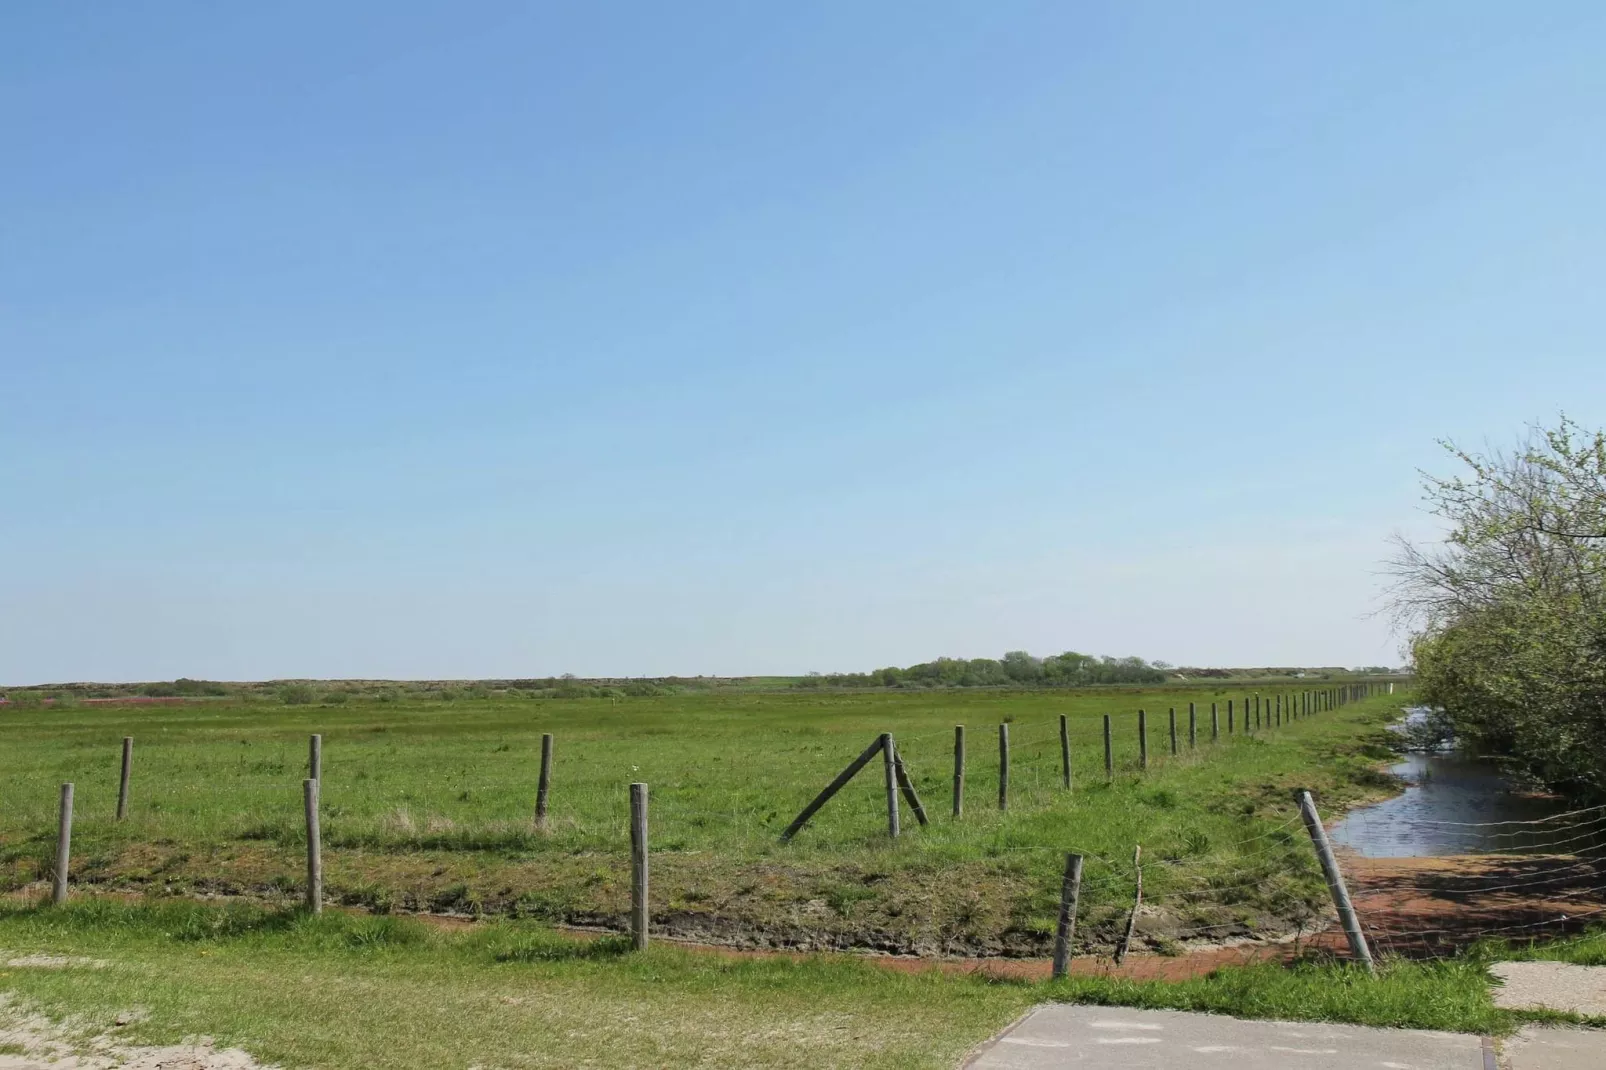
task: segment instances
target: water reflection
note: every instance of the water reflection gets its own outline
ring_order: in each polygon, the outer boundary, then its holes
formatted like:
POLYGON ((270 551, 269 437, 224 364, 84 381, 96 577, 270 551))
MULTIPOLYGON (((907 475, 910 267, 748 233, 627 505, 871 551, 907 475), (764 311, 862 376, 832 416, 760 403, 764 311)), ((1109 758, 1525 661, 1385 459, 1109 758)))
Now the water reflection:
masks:
POLYGON ((1408 754, 1390 770, 1410 783, 1402 794, 1373 806, 1354 811, 1332 829, 1330 839, 1368 857, 1409 857, 1511 851, 1522 853, 1576 853, 1599 843, 1598 824, 1579 829, 1572 821, 1549 822, 1545 821, 1567 808, 1556 802, 1515 793, 1510 782, 1493 764, 1448 752, 1408 754))

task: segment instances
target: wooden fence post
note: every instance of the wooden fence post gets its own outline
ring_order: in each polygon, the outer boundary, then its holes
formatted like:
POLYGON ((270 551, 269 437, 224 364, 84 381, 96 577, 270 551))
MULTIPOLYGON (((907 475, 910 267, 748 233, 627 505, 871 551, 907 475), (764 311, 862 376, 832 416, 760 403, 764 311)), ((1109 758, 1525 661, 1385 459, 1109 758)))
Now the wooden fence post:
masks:
POLYGON ((52 900, 53 904, 58 906, 66 904, 68 897, 71 838, 73 818, 74 783, 69 782, 61 784, 57 848, 52 900))
POLYGON ((1062 764, 1062 785, 1065 790, 1070 790, 1072 786, 1072 775, 1071 758, 1067 715, 1061 714, 1059 718, 1060 744, 1062 764))
POLYGON ((544 830, 547 826, 553 754, 553 734, 544 732, 542 736, 540 766, 535 815, 535 823, 538 829, 544 830))
POLYGON ((1235 702, 1232 698, 1227 701, 1227 726, 1229 736, 1235 734, 1235 702))
POLYGON ((1175 706, 1168 709, 1169 736, 1171 756, 1175 757, 1179 754, 1178 741, 1177 719, 1175 706))
POLYGON ((1369 973, 1375 973, 1375 965, 1343 878, 1310 792, 1301 788, 1296 794, 1302 817, 1313 843, 1334 903, 1347 937, 1353 956, 1363 963, 1369 973))
POLYGON ((962 817, 965 776, 965 729, 963 725, 955 725, 952 816, 956 819, 962 817))
MULTIPOLYGON (((805 807, 781 835, 781 842, 787 842, 802 828, 813 815, 872 760, 877 753, 885 751, 890 739, 890 735, 882 734, 852 762, 805 807)), ((895 804, 896 794, 895 789, 889 789, 895 804)), ((889 766, 888 776, 890 785, 893 775, 889 766)))
POLYGON ((889 836, 895 840, 900 834, 900 824, 898 792, 895 763, 895 745, 893 737, 890 733, 883 733, 880 738, 884 762, 885 784, 889 836))
POLYGON ((1213 743, 1219 740, 1219 732, 1220 726, 1218 705, 1217 702, 1211 702, 1211 740, 1213 743))
POLYGON ((321 734, 311 734, 309 741, 309 778, 321 782, 321 734))
POLYGON ((631 830, 630 834, 631 864, 631 935, 633 948, 638 951, 646 950, 649 940, 648 807, 648 785, 644 783, 631 783, 630 788, 631 830))
POLYGON ((1188 714, 1188 739, 1190 750, 1195 749, 1197 744, 1197 717, 1196 706, 1194 702, 1190 702, 1188 714))
POLYGON ((1114 775, 1111 715, 1105 714, 1103 718, 1103 731, 1104 759, 1107 781, 1113 783, 1114 775))
POLYGON ((320 782, 315 778, 304 779, 304 805, 307 835, 307 883, 305 905, 309 913, 320 914, 322 907, 322 885, 321 834, 319 808, 320 800, 320 782))
POLYGON ((1008 811, 1008 793, 1010 756, 1008 723, 1000 723, 998 733, 1000 768, 998 787, 998 804, 1000 811, 1008 811))
POLYGON ((900 755, 894 750, 894 768, 901 792, 915 815, 919 825, 925 826, 929 825, 929 820, 914 784, 908 773, 900 755))
POLYGON ((1148 751, 1146 717, 1146 711, 1140 708, 1138 712, 1138 731, 1140 747, 1140 768, 1146 770, 1148 766, 1148 751))
POLYGON ((130 789, 133 737, 124 737, 122 741, 122 752, 119 789, 116 813, 116 821, 123 821, 127 817, 130 789))
POLYGON ((1083 855, 1068 852, 1063 876, 1052 968, 1053 979, 1064 979, 1068 973, 1076 921, 1083 864, 1083 855))
POLYGON ((1135 929, 1136 918, 1142 903, 1142 882, 1141 845, 1135 845, 1133 860, 1135 874, 1135 889, 1133 905, 1125 931, 1114 954, 1114 962, 1119 967, 1128 951, 1135 929))

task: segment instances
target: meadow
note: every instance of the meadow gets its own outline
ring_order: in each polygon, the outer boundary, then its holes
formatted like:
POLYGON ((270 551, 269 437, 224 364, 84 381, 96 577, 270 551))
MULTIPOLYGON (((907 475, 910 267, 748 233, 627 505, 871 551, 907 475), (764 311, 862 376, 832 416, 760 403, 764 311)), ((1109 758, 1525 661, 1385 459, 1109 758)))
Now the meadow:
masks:
POLYGON ((1161 952, 1183 941, 1277 935, 1314 923, 1326 897, 1289 793, 1310 786, 1329 812, 1390 789, 1379 771, 1381 725, 1396 715, 1402 699, 1383 695, 1252 734, 1226 733, 1226 700, 1241 708, 1246 689, 1199 686, 1155 690, 767 692, 702 693, 598 699, 465 698, 449 702, 420 698, 297 706, 223 698, 170 707, 54 706, 0 709, 7 747, 0 751, 0 879, 15 889, 45 878, 52 863, 58 784, 76 783, 75 883, 168 894, 212 892, 288 903, 299 893, 302 871, 301 779, 307 774, 307 734, 321 732, 326 894, 380 912, 411 910, 496 915, 621 929, 628 910, 628 783, 650 784, 654 928, 677 936, 747 946, 874 949, 927 954, 1043 954, 1050 937, 1065 851, 1087 856, 1079 949, 1107 949, 1131 904, 1133 846, 1142 844, 1147 911, 1138 936, 1161 952), (778 834, 815 793, 881 732, 892 732, 932 821, 924 828, 905 810, 903 836, 889 840, 878 759, 785 845, 778 834), (549 828, 532 822, 542 733, 556 737, 549 828), (969 729, 965 816, 950 817, 953 725, 969 729), (130 818, 114 822, 120 738, 135 737, 130 818), (1009 810, 999 811, 997 725, 1008 722, 1012 738, 1009 810), (1062 788, 1057 718, 1070 723, 1074 787, 1062 788), (1102 714, 1115 714, 1116 777, 1105 780, 1102 714), (1150 767, 1139 770, 1135 711, 1149 711, 1150 767), (1191 701, 1200 712, 1198 747, 1188 748, 1185 713, 1191 701), (1170 756, 1166 710, 1179 710, 1179 755, 1170 756), (1210 703, 1221 709, 1221 739, 1210 742, 1210 703))

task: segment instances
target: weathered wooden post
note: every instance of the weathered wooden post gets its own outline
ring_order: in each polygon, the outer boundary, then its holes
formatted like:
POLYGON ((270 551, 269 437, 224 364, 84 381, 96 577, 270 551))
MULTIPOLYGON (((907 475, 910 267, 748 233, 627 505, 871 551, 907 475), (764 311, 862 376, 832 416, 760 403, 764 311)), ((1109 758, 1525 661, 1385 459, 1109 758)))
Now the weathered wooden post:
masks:
POLYGON ((1228 734, 1231 735, 1235 733, 1235 700, 1229 699, 1227 703, 1227 720, 1228 734))
POLYGON ((1000 811, 1008 811, 1009 758, 1009 731, 1007 723, 999 723, 999 752, 1000 768, 998 790, 998 803, 1000 811))
POLYGON ((1218 742, 1220 725, 1218 706, 1217 702, 1211 702, 1211 742, 1218 742))
POLYGON ((311 734, 309 741, 309 778, 321 782, 321 734, 311 734))
POLYGON ((1083 865, 1083 855, 1068 852, 1063 878, 1053 958, 1052 976, 1056 981, 1067 977, 1071 955, 1071 948, 1074 935, 1083 865))
POLYGON ((1168 713, 1170 752, 1172 757, 1176 757, 1179 753, 1178 742, 1177 715, 1175 707, 1169 707, 1168 713))
POLYGON ((133 737, 124 737, 122 741, 122 750, 120 780, 116 814, 116 821, 124 821, 127 816, 130 790, 133 737))
POLYGON ((1354 957, 1364 964, 1369 973, 1375 973, 1375 965, 1350 897, 1342 874, 1309 790, 1301 789, 1295 793, 1306 828, 1312 840, 1331 895, 1354 957))
POLYGON ((630 786, 631 830, 631 933, 633 948, 638 951, 648 948, 650 913, 649 909, 648 834, 648 784, 633 782, 630 786))
POLYGON ((1068 730, 1068 720, 1066 715, 1062 714, 1059 717, 1060 744, 1062 764, 1062 785, 1065 790, 1070 790, 1072 786, 1072 774, 1069 735, 1068 730))
POLYGON ((963 725, 955 725, 952 815, 956 820, 962 816, 965 775, 965 729, 963 725))
POLYGON ((1117 966, 1121 964, 1129 949, 1135 930, 1136 918, 1141 908, 1143 895, 1142 882, 1141 845, 1135 845, 1133 857, 1135 876, 1135 887, 1133 904, 1125 931, 1114 953, 1114 961, 1117 966))
POLYGON ((1114 772, 1111 716, 1106 713, 1103 717, 1103 731, 1104 759, 1107 781, 1113 783, 1114 772))
POLYGON ((1190 701, 1188 713, 1188 741, 1190 750, 1196 749, 1197 741, 1197 719, 1196 704, 1190 701))
POLYGON ((1138 712, 1138 730, 1140 749, 1140 768, 1146 770, 1148 766, 1148 752, 1146 718, 1146 711, 1140 708, 1138 712))
POLYGON ((900 755, 895 750, 894 757, 895 774, 901 792, 914 814, 919 825, 923 827, 929 825, 929 820, 916 788, 900 755))
POLYGON ((308 911, 314 914, 321 914, 323 877, 321 855, 321 834, 319 808, 320 782, 315 778, 304 779, 304 806, 307 834, 307 882, 305 905, 308 911))
POLYGON ((895 839, 899 837, 900 831, 898 788, 896 776, 894 741, 891 733, 884 733, 880 736, 882 753, 884 758, 885 783, 889 837, 895 839))
MULTIPOLYGON (((886 753, 891 737, 887 734, 881 734, 807 805, 781 834, 780 838, 783 843, 791 840, 822 807, 872 760, 877 753, 886 753)), ((895 788, 892 793, 894 804, 896 800, 895 788)))
POLYGON ((553 734, 544 732, 542 736, 540 766, 535 815, 536 828, 544 830, 547 826, 553 755, 553 734))
POLYGON ((54 905, 59 906, 67 903, 68 895, 74 796, 74 783, 66 782, 61 785, 60 792, 58 838, 52 900, 54 905))

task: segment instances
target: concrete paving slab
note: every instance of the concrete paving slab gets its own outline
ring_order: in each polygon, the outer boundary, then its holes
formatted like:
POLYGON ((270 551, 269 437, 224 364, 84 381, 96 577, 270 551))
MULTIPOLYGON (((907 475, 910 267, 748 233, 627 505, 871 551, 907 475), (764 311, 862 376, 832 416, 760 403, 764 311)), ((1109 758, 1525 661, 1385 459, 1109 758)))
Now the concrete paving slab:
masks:
POLYGON ((1553 1027, 1528 1027, 1503 1042, 1502 1066, 1510 1070, 1602 1070, 1606 1065, 1606 1031, 1553 1027))
POLYGON ((1489 969, 1498 982, 1493 994, 1496 1006, 1511 1009, 1546 1009, 1606 1017, 1606 967, 1577 965, 1568 963, 1535 961, 1531 962, 1505 962, 1493 964, 1489 969))
POLYGON ((966 1064, 968 1070, 1198 1070, 1444 1070, 1484 1070, 1483 1046, 1479 1036, 1329 1024, 1246 1021, 1217 1015, 1053 1004, 1038 1007, 983 1049, 966 1064))

